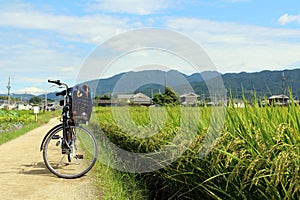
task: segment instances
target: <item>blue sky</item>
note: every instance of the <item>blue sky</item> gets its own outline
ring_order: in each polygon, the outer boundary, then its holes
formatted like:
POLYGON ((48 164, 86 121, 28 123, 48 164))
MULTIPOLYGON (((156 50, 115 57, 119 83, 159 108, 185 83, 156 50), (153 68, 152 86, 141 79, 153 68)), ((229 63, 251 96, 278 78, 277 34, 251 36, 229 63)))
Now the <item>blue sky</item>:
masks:
MULTIPOLYGON (((12 76, 12 93, 26 93, 38 94, 55 90, 46 82, 48 78, 64 80, 73 85, 84 62, 97 46, 117 35, 131 30, 149 27, 166 29, 182 33, 200 45, 214 63, 217 70, 223 73, 231 72, 293 69, 300 68, 300 2, 296 0, 283 1, 259 0, 128 0, 102 0, 52 1, 48 0, 10 1, 0 0, 0 93, 6 93, 7 77, 12 76)), ((106 77, 123 71, 135 69, 128 60, 133 59, 139 59, 137 54, 123 61, 125 68, 115 67, 107 72, 106 77)), ((187 73, 195 72, 179 64, 174 68, 187 73)), ((149 52, 147 63, 154 59, 156 63, 160 56, 149 52)), ((95 74, 94 78, 101 75, 95 74)))

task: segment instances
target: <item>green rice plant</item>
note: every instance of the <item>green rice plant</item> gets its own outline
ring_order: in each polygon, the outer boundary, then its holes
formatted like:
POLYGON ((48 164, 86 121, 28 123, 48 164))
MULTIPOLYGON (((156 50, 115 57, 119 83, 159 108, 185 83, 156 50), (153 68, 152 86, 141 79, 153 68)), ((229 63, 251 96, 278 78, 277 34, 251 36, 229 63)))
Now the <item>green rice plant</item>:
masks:
POLYGON ((158 113, 154 121, 149 114, 150 108, 135 107, 130 109, 130 119, 121 113, 127 112, 124 107, 110 108, 96 108, 97 119, 101 128, 110 140, 121 148, 130 151, 140 153, 152 152, 168 145, 181 145, 185 142, 177 143, 174 139, 178 133, 189 134, 188 130, 194 130, 193 121, 197 120, 196 134, 188 148, 175 162, 157 171, 146 173, 139 176, 149 190, 149 199, 255 199, 299 199, 300 195, 300 130, 299 117, 300 111, 298 106, 292 104, 287 107, 276 107, 272 106, 260 107, 255 103, 251 105, 246 104, 245 108, 236 108, 232 105, 226 107, 226 118, 220 135, 212 151, 205 157, 199 157, 204 139, 211 124, 212 108, 196 108, 162 107, 150 111, 158 113), (115 118, 112 109, 119 109, 119 120, 115 118), (157 130, 154 134, 150 135, 149 130, 157 130), (184 113, 182 109, 191 109, 184 113), (133 120, 127 125, 126 120, 133 120))

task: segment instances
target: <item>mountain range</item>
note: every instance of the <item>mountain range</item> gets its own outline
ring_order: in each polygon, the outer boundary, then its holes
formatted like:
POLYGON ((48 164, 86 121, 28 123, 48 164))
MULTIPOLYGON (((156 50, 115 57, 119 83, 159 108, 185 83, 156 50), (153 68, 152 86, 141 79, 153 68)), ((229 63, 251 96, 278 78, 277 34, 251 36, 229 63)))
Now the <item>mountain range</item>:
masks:
MULTIPOLYGON (((84 83, 89 85, 94 93, 94 95, 100 97, 104 95, 112 96, 119 94, 124 94, 141 92, 151 97, 156 93, 164 93, 165 84, 170 87, 180 95, 189 92, 194 92, 204 98, 209 96, 208 89, 203 77, 207 80, 213 80, 221 77, 228 94, 231 93, 232 97, 241 99, 243 94, 247 98, 252 98, 255 91, 257 97, 261 98, 270 96, 276 94, 282 94, 282 85, 284 82, 285 94, 289 96, 289 90, 292 91, 293 98, 300 98, 300 69, 292 69, 294 70, 271 71, 266 70, 259 72, 249 73, 245 72, 235 73, 228 73, 222 74, 215 71, 208 71, 187 75, 175 70, 171 70, 167 72, 158 70, 149 70, 133 72, 121 73, 108 78, 104 78, 96 80, 92 80, 84 83), (283 72, 285 78, 283 83, 282 80, 283 72)), ((54 93, 48 93, 47 98, 53 100, 57 99, 54 93)), ((44 94, 40 96, 44 99, 44 94)), ((30 97, 28 93, 26 97, 30 97)))
POLYGON ((97 96, 101 97, 105 94, 110 95, 125 93, 134 93, 141 92, 151 97, 155 93, 164 92, 165 85, 169 86, 180 95, 189 92, 193 91, 197 94, 207 97, 209 96, 208 90, 205 80, 214 80, 221 77, 228 94, 231 93, 232 97, 241 99, 243 95, 247 98, 252 98, 255 92, 257 97, 262 98, 278 94, 282 94, 282 88, 286 89, 284 94, 289 95, 289 91, 291 91, 294 98, 300 98, 300 69, 292 69, 294 70, 271 71, 265 70, 260 72, 250 73, 243 72, 239 73, 231 73, 221 74, 215 71, 208 71, 187 75, 175 70, 171 70, 167 72, 158 70, 150 70, 134 72, 121 73, 109 78, 90 81, 86 83, 93 88, 97 96), (284 78, 284 83, 281 79, 284 78))

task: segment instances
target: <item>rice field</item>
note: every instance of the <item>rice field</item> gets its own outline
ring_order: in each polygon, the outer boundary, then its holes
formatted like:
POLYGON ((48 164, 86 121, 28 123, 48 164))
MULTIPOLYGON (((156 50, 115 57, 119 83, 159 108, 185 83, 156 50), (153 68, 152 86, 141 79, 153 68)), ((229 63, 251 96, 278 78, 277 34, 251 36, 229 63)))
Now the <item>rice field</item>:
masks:
POLYGON ((25 133, 37 127, 42 124, 48 122, 50 118, 57 116, 57 112, 47 112, 45 113, 41 112, 38 116, 38 121, 36 124, 35 117, 35 116, 32 110, 20 110, 22 111, 14 110, 8 110, 0 109, 0 145, 25 133))
MULTIPOLYGON (((269 106, 263 108, 255 104, 251 106, 247 104, 245 108, 236 108, 231 105, 218 111, 224 111, 224 120, 220 129, 213 139, 212 147, 203 157, 201 153, 209 130, 213 129, 215 124, 212 115, 216 114, 214 108, 204 107, 199 108, 179 107, 158 107, 154 108, 138 107, 95 107, 95 117, 106 137, 121 149, 138 154, 156 152, 165 147, 175 147, 170 155, 172 161, 165 166, 165 160, 160 160, 158 164, 162 165, 160 169, 146 172, 138 173, 131 169, 147 187, 149 191, 149 199, 300 199, 300 106, 277 107, 269 106), (176 148, 181 145, 188 148, 176 148), (184 136, 188 135, 188 137, 176 137, 179 135, 184 136), (178 149, 182 151, 176 153, 178 149)), ((105 153, 109 154, 111 167, 121 166, 136 167, 140 166, 130 165, 132 160, 127 161, 118 158, 116 149, 105 153)))
POLYGON ((33 111, 30 111, 30 114, 28 111, 21 111, 9 110, 11 111, 1 109, 0 112, 0 133, 8 132, 12 130, 21 128, 24 125, 34 121, 34 117, 31 113, 33 111))

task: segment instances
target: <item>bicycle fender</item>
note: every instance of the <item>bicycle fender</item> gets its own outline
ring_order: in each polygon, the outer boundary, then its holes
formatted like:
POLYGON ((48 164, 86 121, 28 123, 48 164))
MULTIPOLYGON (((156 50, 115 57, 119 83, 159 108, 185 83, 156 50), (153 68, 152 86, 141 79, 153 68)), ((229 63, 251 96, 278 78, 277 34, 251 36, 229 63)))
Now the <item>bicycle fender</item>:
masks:
POLYGON ((53 132, 61 128, 62 128, 63 124, 58 124, 60 125, 57 125, 47 132, 47 133, 44 137, 41 144, 40 149, 41 152, 43 149, 44 144, 48 136, 53 132))

